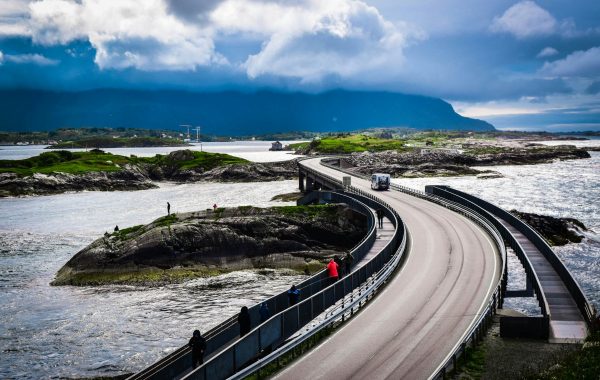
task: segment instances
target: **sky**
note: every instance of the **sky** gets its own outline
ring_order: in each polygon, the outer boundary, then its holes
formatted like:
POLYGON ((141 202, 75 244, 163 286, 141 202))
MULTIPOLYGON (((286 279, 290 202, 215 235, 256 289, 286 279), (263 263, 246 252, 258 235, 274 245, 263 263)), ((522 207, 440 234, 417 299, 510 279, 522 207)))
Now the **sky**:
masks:
POLYGON ((477 0, 173 0, 0 0, 0 88, 35 88, 62 91, 76 91, 100 88, 175 89, 210 91, 228 89, 251 91, 266 89, 289 91, 319 92, 333 89, 380 90, 439 97, 451 103, 461 115, 481 118, 502 129, 565 131, 582 130, 600 130, 600 0, 483 1, 477 0))

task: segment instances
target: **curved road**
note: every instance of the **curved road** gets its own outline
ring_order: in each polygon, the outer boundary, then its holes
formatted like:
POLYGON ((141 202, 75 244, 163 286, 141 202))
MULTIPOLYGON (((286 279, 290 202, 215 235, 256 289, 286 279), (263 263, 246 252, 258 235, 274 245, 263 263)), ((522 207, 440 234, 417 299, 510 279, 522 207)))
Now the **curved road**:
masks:
MULTIPOLYGON (((329 338, 278 375, 278 379, 366 379, 424 379, 430 377, 451 351, 481 312, 493 292, 501 274, 501 267, 498 252, 491 239, 479 226, 462 216, 430 202, 392 190, 375 193, 395 208, 405 222, 410 236, 409 255, 403 267, 372 303, 329 338)), ((339 179, 346 174, 320 165, 320 159, 304 160, 302 164, 339 179)), ((365 191, 371 191, 369 182, 352 176, 352 185, 365 191)))

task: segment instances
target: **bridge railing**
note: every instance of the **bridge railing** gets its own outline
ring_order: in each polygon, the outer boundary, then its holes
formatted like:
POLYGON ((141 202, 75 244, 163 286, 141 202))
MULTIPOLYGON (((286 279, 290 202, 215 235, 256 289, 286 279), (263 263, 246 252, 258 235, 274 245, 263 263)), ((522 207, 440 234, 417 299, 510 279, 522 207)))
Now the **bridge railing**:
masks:
POLYGON ((577 305, 588 326, 593 327, 596 311, 583 292, 569 270, 541 236, 528 225, 510 213, 495 205, 466 193, 451 188, 451 191, 481 207, 492 214, 502 218, 526 236, 551 264, 569 291, 577 305))
MULTIPOLYGON (((503 291, 506 285, 507 263, 506 252, 502 236, 496 227, 488 220, 477 212, 458 203, 430 194, 399 185, 391 184, 391 188, 438 204, 461 214, 467 217, 485 229, 489 235, 493 238, 495 244, 498 249, 502 264, 503 272, 496 287, 494 292, 478 317, 454 348, 434 372, 431 378, 444 378, 446 373, 457 366, 457 360, 464 355, 469 344, 474 345, 482 339, 485 333, 491 324, 493 315, 498 304, 502 302, 503 291)), ((337 167, 334 165, 336 158, 330 158, 320 161, 324 165, 351 175, 361 177, 368 180, 368 176, 355 173, 346 169, 337 167)))
MULTIPOLYGON (((176 377, 189 370, 192 366, 191 349, 185 345, 150 366, 128 378, 128 380, 149 379, 168 379, 176 377)), ((326 196, 322 194, 323 199, 328 199, 333 202, 345 203, 355 210, 367 216, 367 235, 350 251, 355 258, 362 258, 373 244, 376 237, 375 221, 372 213, 366 205, 347 195, 336 193, 330 193, 326 196)), ((238 338, 240 329, 237 320, 237 316, 233 316, 203 334, 207 341, 207 348, 205 352, 205 356, 213 355, 227 345, 238 338)), ((308 298, 325 288, 328 278, 326 270, 322 270, 296 286, 301 290, 301 298, 308 298)), ((275 314, 289 308, 289 301, 286 290, 264 301, 271 312, 275 314)), ((260 325, 259 303, 249 307, 252 325, 260 325)), ((361 276, 359 280, 365 280, 361 276)))
MULTIPOLYGON (((378 255, 346 276, 317 293, 295 305, 275 315, 227 348, 185 377, 185 379, 218 379, 225 378, 234 374, 243 366, 258 356, 264 350, 288 339, 315 318, 356 290, 368 287, 369 282, 373 283, 377 275, 384 267, 389 268, 390 257, 403 257, 406 236, 404 226, 396 212, 384 202, 380 202, 370 194, 360 195, 357 189, 352 195, 373 208, 381 208, 396 228, 394 235, 390 241, 378 255), (402 250, 396 249, 402 245, 402 250)), ((307 168, 309 173, 323 182, 327 181, 332 188, 341 187, 341 181, 331 177, 325 178, 307 168)))
MULTIPOLYGON (((382 209, 386 217, 390 219, 396 228, 395 232, 391 240, 373 259, 353 271, 351 275, 339 281, 345 282, 349 281, 349 277, 357 276, 365 279, 360 286, 352 290, 344 292, 336 301, 332 299, 331 307, 341 300, 345 301, 341 305, 328 312, 328 316, 314 325, 304 333, 289 341, 281 347, 231 376, 229 379, 241 379, 258 371, 282 355, 289 352, 327 326, 340 319, 347 313, 358 307, 370 297, 378 288, 382 286, 397 267, 405 258, 405 250, 407 237, 405 227, 399 216, 391 206, 373 195, 351 187, 347 191, 351 193, 362 202, 375 209, 382 209)), ((331 183, 342 184, 339 180, 322 174, 321 181, 325 177, 331 183)), ((321 174, 313 171, 309 168, 303 168, 315 175, 321 176, 321 174)), ((339 282, 337 284, 331 286, 339 286, 339 282)))
POLYGON ((508 246, 512 248, 522 264, 526 273, 528 279, 532 284, 537 298, 541 313, 545 317, 549 320, 551 316, 550 314, 548 302, 539 279, 533 268, 533 266, 526 254, 524 249, 518 241, 512 234, 489 210, 474 202, 473 201, 476 197, 470 195, 456 190, 446 186, 426 186, 426 192, 446 198, 475 210, 481 214, 495 226, 508 246))
MULTIPOLYGON (((254 359, 266 349, 278 345, 296 333, 297 331, 355 289, 367 282, 370 276, 386 262, 383 254, 378 256, 340 280, 310 295, 297 304, 277 313, 264 323, 260 324, 250 332, 222 350, 184 378, 189 379, 223 379, 232 375, 250 361, 254 359)), ((392 210, 389 215, 393 218, 393 223, 398 225, 392 210)), ((355 250, 352 254, 360 257, 361 253, 355 250)), ((389 248, 385 247, 384 252, 388 252, 389 248)))

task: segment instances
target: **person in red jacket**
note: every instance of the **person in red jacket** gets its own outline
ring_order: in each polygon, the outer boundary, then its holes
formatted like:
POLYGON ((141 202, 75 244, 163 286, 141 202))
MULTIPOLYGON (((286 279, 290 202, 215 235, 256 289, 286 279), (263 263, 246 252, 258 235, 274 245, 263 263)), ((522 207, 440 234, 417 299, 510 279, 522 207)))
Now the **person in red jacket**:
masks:
POLYGON ((336 263, 334 259, 331 259, 327 266, 328 273, 328 277, 334 282, 338 280, 339 275, 338 274, 338 269, 339 265, 336 263))

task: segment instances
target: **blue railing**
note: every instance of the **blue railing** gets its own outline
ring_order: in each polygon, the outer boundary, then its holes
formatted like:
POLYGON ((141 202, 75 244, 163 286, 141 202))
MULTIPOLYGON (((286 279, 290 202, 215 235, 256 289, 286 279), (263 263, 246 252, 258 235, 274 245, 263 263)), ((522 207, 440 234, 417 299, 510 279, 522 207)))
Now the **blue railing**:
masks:
MULTIPOLYGON (((127 380, 148 379, 169 379, 179 376, 192 368, 191 349, 187 345, 182 347, 143 370, 131 376, 127 380)), ((373 244, 376 237, 374 216, 367 206, 353 198, 342 194, 334 193, 328 193, 331 195, 323 196, 334 202, 342 202, 347 204, 353 209, 366 215, 368 230, 364 239, 351 251, 355 258, 364 256, 373 244)), ((240 331, 236 316, 233 316, 207 332, 204 335, 207 340, 207 348, 205 352, 206 357, 214 355, 224 347, 237 339, 240 331)), ((328 279, 325 269, 297 285, 301 291, 303 297, 309 297, 325 288, 328 279)), ((289 307, 289 301, 286 290, 264 301, 272 313, 279 313, 289 307)), ((257 326, 260 322, 259 310, 260 302, 249 308, 252 325, 257 326)), ((364 280, 362 275, 357 280, 364 280)))
MULTIPOLYGON (((345 277, 297 304, 273 316, 268 320, 223 350, 200 367, 185 377, 185 379, 222 379, 233 375, 248 363, 256 358, 268 348, 277 346, 291 337, 311 321, 332 306, 369 282, 373 282, 373 277, 383 269, 388 268, 391 257, 403 257, 406 236, 404 226, 396 212, 386 202, 381 202, 372 195, 363 193, 356 189, 351 189, 351 196, 373 208, 382 208, 385 214, 392 222, 396 229, 391 241, 372 259, 345 277)), ((340 181, 334 178, 313 171, 309 168, 303 167, 313 176, 333 187, 341 187, 340 181)))

